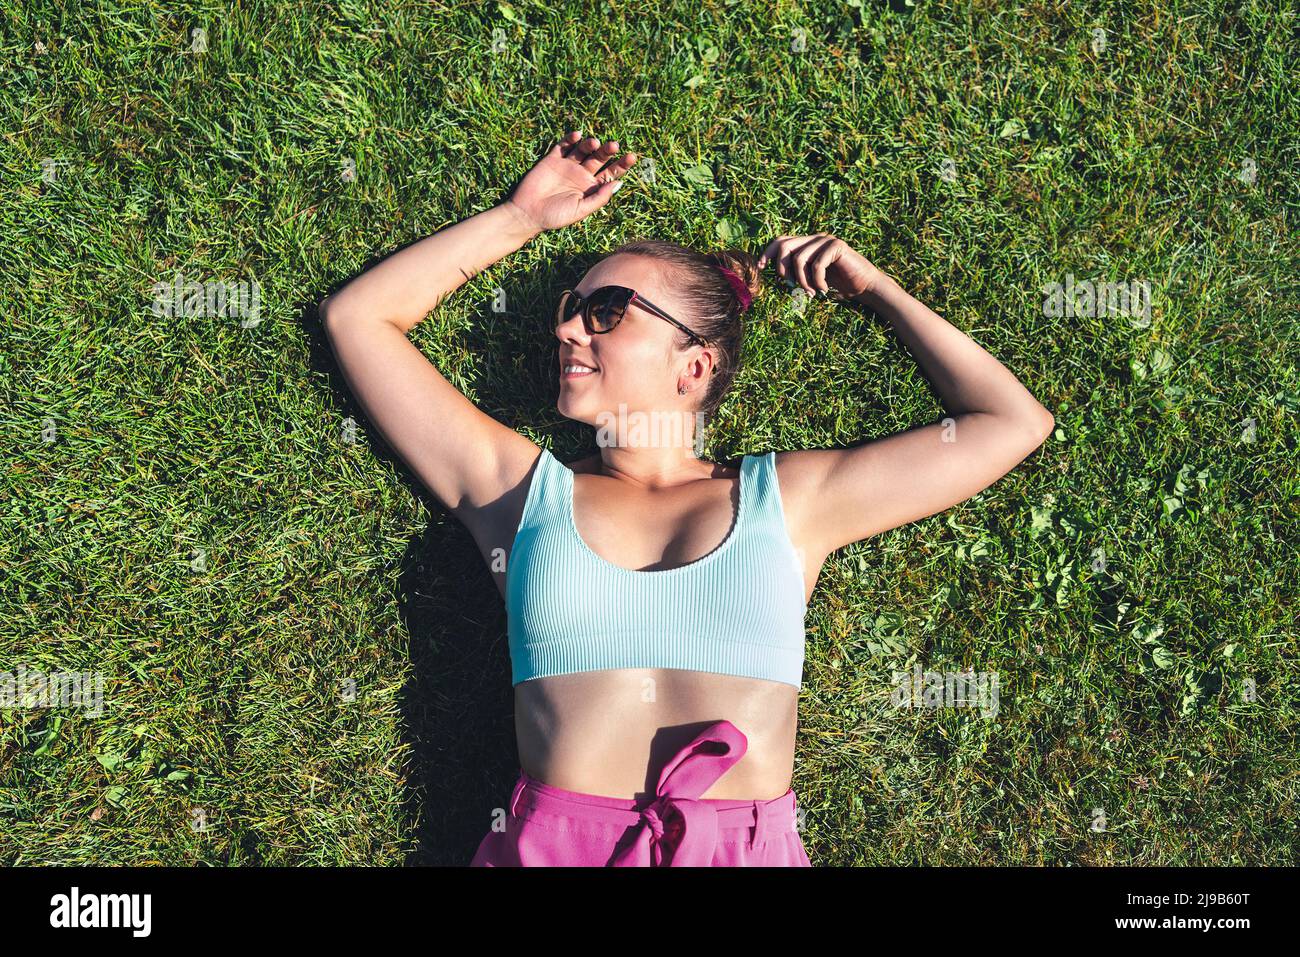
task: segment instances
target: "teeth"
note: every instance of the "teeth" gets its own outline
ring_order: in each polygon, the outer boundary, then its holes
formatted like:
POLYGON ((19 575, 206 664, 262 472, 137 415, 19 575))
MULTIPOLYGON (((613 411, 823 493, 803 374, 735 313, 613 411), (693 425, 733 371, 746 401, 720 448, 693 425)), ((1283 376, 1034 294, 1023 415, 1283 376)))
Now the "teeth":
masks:
POLYGON ((565 373, 582 372, 594 372, 594 369, 580 365, 566 365, 563 370, 565 373))

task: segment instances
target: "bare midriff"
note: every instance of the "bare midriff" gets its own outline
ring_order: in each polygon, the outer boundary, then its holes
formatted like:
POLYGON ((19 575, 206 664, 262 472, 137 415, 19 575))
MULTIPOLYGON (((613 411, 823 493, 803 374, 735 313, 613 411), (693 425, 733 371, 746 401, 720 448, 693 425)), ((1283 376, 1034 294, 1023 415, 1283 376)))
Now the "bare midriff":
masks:
POLYGON ((798 688, 776 681, 676 669, 612 669, 531 679, 515 686, 515 719, 520 765, 531 777, 561 789, 624 799, 654 795, 663 765, 710 723, 726 718, 747 737, 746 754, 703 794, 702 798, 766 800, 784 796, 791 784, 796 733, 798 688))

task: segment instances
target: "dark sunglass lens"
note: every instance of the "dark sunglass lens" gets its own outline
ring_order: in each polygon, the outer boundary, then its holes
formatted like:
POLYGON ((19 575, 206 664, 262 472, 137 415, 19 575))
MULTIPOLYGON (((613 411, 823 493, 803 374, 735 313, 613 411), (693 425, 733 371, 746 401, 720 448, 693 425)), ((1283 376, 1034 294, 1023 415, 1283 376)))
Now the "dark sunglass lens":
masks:
POLYGON ((627 295, 619 290, 606 287, 594 293, 590 301, 590 319, 595 329, 602 331, 612 329, 622 317, 627 303, 627 295))
POLYGON ((562 293, 557 305, 555 313, 555 322, 557 326, 565 322, 572 317, 576 310, 577 304, 577 299, 571 291, 566 290, 562 293))

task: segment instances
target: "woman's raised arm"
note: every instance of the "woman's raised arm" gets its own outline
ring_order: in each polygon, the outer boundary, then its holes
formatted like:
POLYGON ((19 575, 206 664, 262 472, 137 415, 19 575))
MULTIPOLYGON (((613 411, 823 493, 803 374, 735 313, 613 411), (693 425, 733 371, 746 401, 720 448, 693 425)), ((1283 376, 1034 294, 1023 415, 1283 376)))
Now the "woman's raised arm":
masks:
POLYGON ((774 239, 761 260, 774 262, 780 274, 813 293, 834 288, 842 296, 870 306, 887 319, 934 385, 948 414, 942 420, 847 449, 796 450, 777 455, 779 480, 794 502, 787 513, 796 545, 822 558, 840 547, 939 512, 968 499, 1007 474, 1050 435, 1055 421, 1050 413, 1007 368, 965 334, 938 316, 841 240, 827 234, 774 239))
POLYGON ((573 223, 604 205, 615 190, 610 184, 635 162, 624 157, 595 176, 599 166, 617 153, 617 145, 575 139, 576 133, 557 143, 528 173, 505 202, 425 238, 381 261, 320 303, 319 313, 341 368, 369 419, 433 494, 471 530, 482 548, 510 545, 499 540, 497 514, 508 494, 522 485, 541 451, 535 443, 482 412, 442 376, 406 336, 442 300, 475 275, 523 246, 542 231, 573 223))
POLYGON ((442 375, 406 335, 441 300, 474 274, 524 245, 533 235, 507 207, 497 205, 402 250, 355 279, 320 305, 320 315, 339 365, 369 419, 422 482, 484 545, 481 535, 492 536, 487 509, 520 482, 541 450, 531 440, 482 412, 442 375))

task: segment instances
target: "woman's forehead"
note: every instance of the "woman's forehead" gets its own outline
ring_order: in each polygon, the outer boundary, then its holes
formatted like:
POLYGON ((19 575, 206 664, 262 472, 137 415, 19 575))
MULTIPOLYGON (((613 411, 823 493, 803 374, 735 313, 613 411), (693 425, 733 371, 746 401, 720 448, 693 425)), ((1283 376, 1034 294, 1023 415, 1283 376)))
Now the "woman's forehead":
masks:
POLYGON ((580 293, 588 293, 603 285, 620 285, 632 288, 652 298, 658 291, 662 296, 663 286, 662 272, 653 260, 642 256, 616 255, 602 260, 586 272, 577 288, 580 293))

